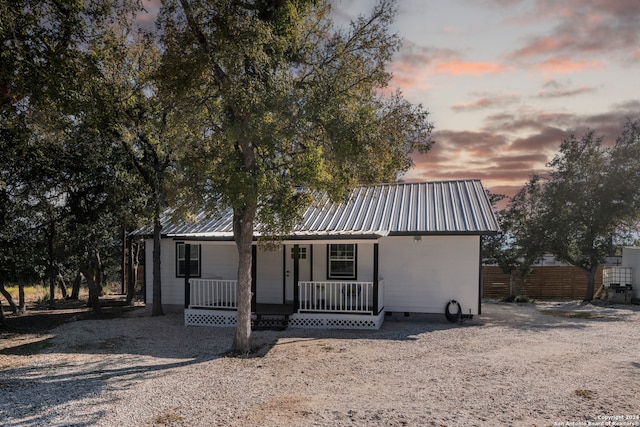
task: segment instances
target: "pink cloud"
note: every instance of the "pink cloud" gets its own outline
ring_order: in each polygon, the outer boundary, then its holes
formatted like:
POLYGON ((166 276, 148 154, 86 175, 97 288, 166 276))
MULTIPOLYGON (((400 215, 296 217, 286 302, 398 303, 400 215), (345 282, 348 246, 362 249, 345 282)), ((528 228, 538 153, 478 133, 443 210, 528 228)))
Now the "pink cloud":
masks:
POLYGON ((533 8, 522 12, 521 21, 531 22, 535 21, 556 22, 549 33, 532 37, 520 48, 511 53, 510 57, 521 60, 548 56, 586 57, 591 57, 596 54, 604 54, 610 56, 626 56, 630 46, 640 45, 640 33, 637 26, 637 20, 640 15, 640 2, 624 0, 568 0, 563 2, 549 1, 536 1, 533 8))
POLYGON ((504 67, 502 64, 491 62, 478 62, 454 60, 455 61, 441 62, 435 66, 435 72, 453 75, 472 75, 477 76, 485 74, 492 74, 504 72, 504 67))
POLYGON ((598 69, 604 67, 601 62, 592 60, 578 61, 565 57, 554 57, 543 61, 533 68, 545 73, 572 73, 582 71, 598 69))

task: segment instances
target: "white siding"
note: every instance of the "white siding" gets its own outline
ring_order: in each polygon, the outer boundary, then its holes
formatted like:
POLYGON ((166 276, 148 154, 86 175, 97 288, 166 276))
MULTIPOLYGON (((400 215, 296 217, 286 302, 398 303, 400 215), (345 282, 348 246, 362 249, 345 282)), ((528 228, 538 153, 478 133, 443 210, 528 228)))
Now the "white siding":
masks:
POLYGON ((311 280, 316 281, 323 281, 327 280, 327 244, 314 244, 313 247, 313 268, 311 280))
POLYGON ((283 251, 282 249, 275 251, 257 251, 257 278, 256 303, 273 304, 278 304, 283 303, 283 251))
MULTIPOLYGON (((233 280, 237 280, 238 256, 237 249, 234 243, 223 243, 201 242, 202 251, 201 255, 202 271, 202 278, 233 280)), ((195 244, 199 242, 192 242, 195 244)))
POLYGON ((444 313, 448 300, 455 299, 460 303, 464 314, 477 314, 479 299, 479 236, 422 236, 421 240, 415 241, 413 237, 388 237, 380 239, 379 254, 379 276, 384 279, 385 311, 432 313, 444 313))

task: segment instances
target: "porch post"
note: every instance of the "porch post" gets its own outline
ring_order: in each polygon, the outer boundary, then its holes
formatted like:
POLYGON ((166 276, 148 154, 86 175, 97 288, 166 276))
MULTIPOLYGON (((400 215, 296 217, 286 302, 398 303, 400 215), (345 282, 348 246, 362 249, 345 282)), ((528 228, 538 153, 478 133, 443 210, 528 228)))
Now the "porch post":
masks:
POLYGON ((251 293, 252 291, 251 308, 252 312, 256 312, 256 305, 257 283, 257 244, 252 246, 252 253, 251 276, 251 293))
POLYGON ((379 297, 379 281, 378 264, 379 248, 378 243, 374 243, 373 258, 373 307, 374 315, 379 315, 379 303, 378 305, 379 297))
POLYGON ((189 282, 190 278, 190 271, 191 249, 191 244, 185 244, 185 265, 184 269, 185 285, 185 289, 184 296, 185 294, 184 307, 185 309, 189 308, 190 302, 190 286, 189 282))
POLYGON ((293 249, 293 282, 294 290, 293 288, 294 294, 294 309, 297 311, 299 308, 299 288, 298 284, 299 280, 299 244, 294 244, 293 249))

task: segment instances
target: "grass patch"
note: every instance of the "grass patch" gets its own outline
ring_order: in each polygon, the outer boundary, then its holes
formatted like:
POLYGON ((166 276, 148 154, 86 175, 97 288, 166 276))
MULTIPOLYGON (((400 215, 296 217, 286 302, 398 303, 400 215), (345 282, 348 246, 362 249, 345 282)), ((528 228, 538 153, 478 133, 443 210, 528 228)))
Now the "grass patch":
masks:
POLYGON ((163 414, 156 416, 153 420, 152 425, 157 426, 157 425, 168 426, 183 425, 184 417, 178 413, 179 407, 171 409, 163 414))
POLYGON ((584 399, 590 400, 594 398, 596 393, 593 391, 585 389, 576 389, 575 392, 576 396, 580 397, 584 399))

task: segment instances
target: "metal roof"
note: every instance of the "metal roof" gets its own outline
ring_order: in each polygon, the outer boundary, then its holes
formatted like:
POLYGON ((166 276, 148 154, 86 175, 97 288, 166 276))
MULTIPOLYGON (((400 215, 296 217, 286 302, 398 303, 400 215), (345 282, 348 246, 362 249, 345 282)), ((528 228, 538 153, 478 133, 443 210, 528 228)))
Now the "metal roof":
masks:
MULTIPOLYGON (((462 180, 456 181, 384 184, 358 187, 351 192, 344 202, 331 202, 327 195, 319 194, 312 205, 306 209, 301 222, 291 233, 291 237, 342 237, 436 234, 487 234, 499 231, 499 226, 483 186, 479 180, 462 180)), ((172 224, 168 221, 163 221, 163 234, 171 237, 198 238, 229 238, 233 237, 232 224, 232 213, 229 211, 216 218, 209 218, 204 212, 199 214, 193 223, 172 224)), ((147 228, 134 234, 149 234, 147 228)))

